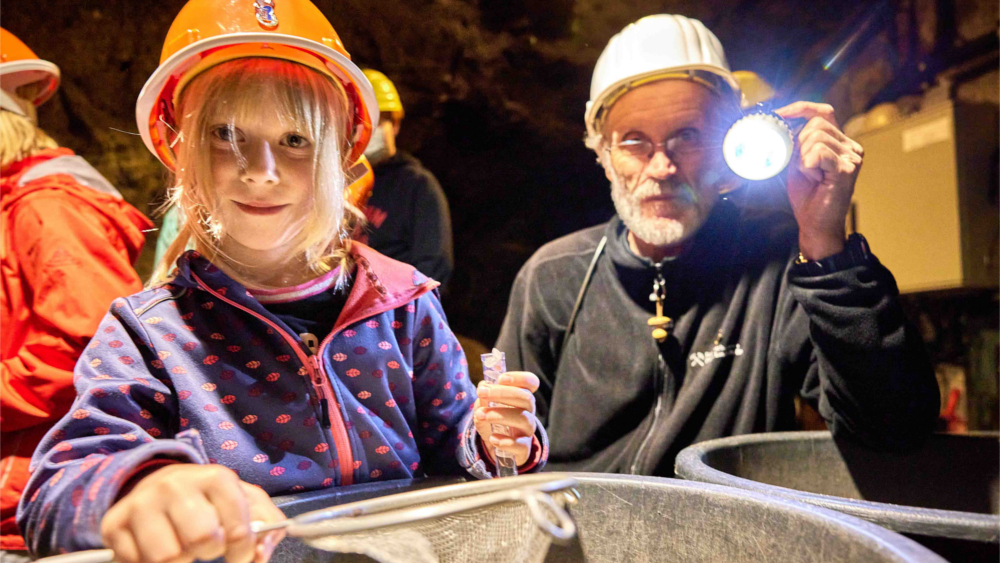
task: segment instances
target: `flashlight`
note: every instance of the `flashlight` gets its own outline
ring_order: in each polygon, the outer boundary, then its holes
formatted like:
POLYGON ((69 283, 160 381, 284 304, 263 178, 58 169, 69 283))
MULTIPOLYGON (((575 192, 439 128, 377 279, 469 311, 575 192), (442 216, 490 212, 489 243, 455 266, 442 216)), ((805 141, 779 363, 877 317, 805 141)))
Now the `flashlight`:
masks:
POLYGON ((733 172, 746 179, 758 181, 772 178, 784 170, 790 162, 794 146, 792 133, 787 123, 774 113, 758 110, 739 119, 728 131, 723 141, 723 152, 726 163, 733 172))

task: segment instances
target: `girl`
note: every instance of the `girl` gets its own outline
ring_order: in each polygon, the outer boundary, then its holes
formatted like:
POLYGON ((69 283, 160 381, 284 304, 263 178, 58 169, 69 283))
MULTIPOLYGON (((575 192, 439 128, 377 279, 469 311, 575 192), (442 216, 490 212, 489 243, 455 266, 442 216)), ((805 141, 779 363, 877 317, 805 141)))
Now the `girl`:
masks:
POLYGON ((157 271, 161 285, 115 302, 75 370, 78 399, 67 416, 45 437, 33 461, 34 471, 19 508, 19 523, 34 554, 108 546, 121 562, 175 563, 224 557, 232 563, 265 562, 281 533, 255 538, 249 522, 282 520, 268 495, 362 482, 463 471, 486 478, 491 468, 484 444, 512 451, 523 471, 540 468, 546 448, 543 434, 535 438, 532 392, 539 383, 532 373, 508 373, 503 383, 479 392, 510 407, 478 409, 463 353, 447 325, 432 279, 348 239, 352 207, 345 202, 346 173, 360 158, 378 114, 370 84, 349 59, 331 25, 308 0, 190 0, 171 27, 159 68, 141 92, 136 115, 146 145, 177 175, 173 193, 186 221, 157 271), (508 424, 514 436, 501 438, 490 435, 490 423, 508 424), (182 252, 191 239, 197 250, 182 252))

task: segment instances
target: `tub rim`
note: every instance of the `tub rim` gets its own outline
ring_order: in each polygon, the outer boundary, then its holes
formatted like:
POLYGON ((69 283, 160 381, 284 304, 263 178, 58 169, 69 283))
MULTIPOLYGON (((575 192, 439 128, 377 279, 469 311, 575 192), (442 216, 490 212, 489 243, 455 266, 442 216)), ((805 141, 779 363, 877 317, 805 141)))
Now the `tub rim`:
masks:
MULTIPOLYGON (((691 481, 717 484, 800 501, 854 516, 894 531, 927 536, 995 543, 1000 542, 1000 516, 958 511, 926 508, 855 499, 802 491, 776 485, 771 485, 736 476, 711 467, 705 461, 707 456, 716 451, 739 446, 794 441, 833 441, 832 433, 828 431, 794 431, 739 435, 699 442, 681 450, 675 460, 675 472, 679 477, 691 481)), ((982 432, 955 436, 999 438, 997 433, 982 432)))

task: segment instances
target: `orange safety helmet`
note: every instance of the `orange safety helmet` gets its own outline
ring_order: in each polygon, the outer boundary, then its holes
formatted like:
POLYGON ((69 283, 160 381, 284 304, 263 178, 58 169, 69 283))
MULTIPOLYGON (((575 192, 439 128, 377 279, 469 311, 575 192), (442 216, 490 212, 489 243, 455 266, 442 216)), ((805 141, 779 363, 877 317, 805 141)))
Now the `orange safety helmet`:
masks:
POLYGON ((0 107, 24 116, 24 111, 9 95, 17 96, 23 99, 26 94, 31 97, 28 101, 32 102, 36 107, 48 100, 57 91, 60 80, 60 70, 55 64, 41 59, 17 37, 5 29, 0 28, 0 87, 5 95, 0 96, 0 107), (38 87, 27 93, 21 87, 36 83, 38 87))
POLYGON ((359 67, 352 62, 337 33, 325 16, 308 0, 189 0, 175 19, 168 32, 161 55, 160 65, 146 83, 137 99, 136 116, 139 132, 148 149, 172 171, 176 165, 171 147, 176 137, 175 106, 183 89, 195 76, 216 65, 234 59, 248 57, 278 58, 307 66, 337 81, 344 88, 352 113, 347 133, 351 143, 348 196, 352 203, 365 198, 372 182, 370 165, 362 161, 374 124, 378 124, 379 112, 373 88, 359 67))

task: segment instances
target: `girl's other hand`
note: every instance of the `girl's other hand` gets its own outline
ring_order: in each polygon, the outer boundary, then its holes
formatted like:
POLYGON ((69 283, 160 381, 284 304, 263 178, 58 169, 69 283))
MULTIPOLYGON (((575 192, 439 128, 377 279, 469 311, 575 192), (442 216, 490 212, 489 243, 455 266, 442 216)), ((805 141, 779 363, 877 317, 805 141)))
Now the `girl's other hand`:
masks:
POLYGON ((272 531, 258 538, 251 530, 251 521, 278 522, 286 518, 261 488, 241 481, 233 471, 220 465, 175 464, 159 469, 140 480, 133 489, 110 508, 102 520, 101 532, 104 545, 115 552, 115 560, 121 563, 188 563, 196 559, 207 561, 222 557, 229 563, 266 563, 277 544, 284 536, 284 531, 272 531))
POLYGON ((524 465, 527 461, 530 453, 537 422, 535 415, 535 399, 533 393, 539 388, 539 378, 531 372, 507 372, 500 376, 497 384, 481 382, 477 388, 478 398, 474 407, 474 418, 476 429, 482 439, 483 443, 513 454, 518 467, 524 465), (512 436, 493 435, 492 424, 505 425, 510 429, 512 436), (499 405, 494 407, 487 406, 492 402, 499 405))

